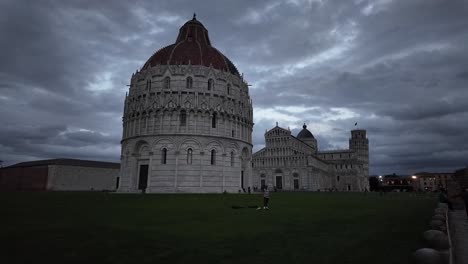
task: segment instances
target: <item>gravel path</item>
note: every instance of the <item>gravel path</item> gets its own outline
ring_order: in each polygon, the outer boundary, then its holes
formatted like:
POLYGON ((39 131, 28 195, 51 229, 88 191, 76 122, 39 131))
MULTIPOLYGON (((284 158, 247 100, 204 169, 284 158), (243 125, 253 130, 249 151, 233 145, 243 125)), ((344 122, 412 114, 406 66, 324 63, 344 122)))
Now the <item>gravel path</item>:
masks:
POLYGON ((455 257, 455 264, 468 264, 468 221, 466 213, 464 209, 460 209, 462 210, 449 211, 449 219, 451 238, 452 239, 453 253, 455 257))

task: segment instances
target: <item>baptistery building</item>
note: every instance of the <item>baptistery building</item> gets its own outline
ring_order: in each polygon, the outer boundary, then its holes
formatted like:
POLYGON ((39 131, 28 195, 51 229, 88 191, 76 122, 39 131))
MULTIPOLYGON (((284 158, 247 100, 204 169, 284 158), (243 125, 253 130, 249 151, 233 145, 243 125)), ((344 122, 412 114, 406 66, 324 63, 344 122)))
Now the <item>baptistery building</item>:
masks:
POLYGON ((252 104, 247 83, 232 62, 212 45, 206 28, 195 16, 180 28, 175 43, 162 48, 152 55, 141 68, 131 76, 128 93, 125 99, 120 173, 118 191, 125 192, 235 192, 252 185, 252 137, 253 121, 252 104))

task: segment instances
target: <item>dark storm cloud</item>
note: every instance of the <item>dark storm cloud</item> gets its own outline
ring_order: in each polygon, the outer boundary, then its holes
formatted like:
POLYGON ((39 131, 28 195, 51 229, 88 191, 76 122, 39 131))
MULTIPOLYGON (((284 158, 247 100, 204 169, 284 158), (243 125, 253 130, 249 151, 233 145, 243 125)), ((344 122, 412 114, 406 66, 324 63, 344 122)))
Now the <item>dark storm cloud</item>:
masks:
POLYGON ((120 153, 121 119, 126 86, 133 71, 141 67, 149 56, 159 49, 174 42, 179 28, 195 12, 209 31, 212 43, 234 62, 250 84, 255 116, 254 149, 260 149, 264 143, 263 132, 275 126, 275 122, 297 134, 305 121, 318 141, 321 149, 346 148, 355 121, 369 132, 372 173, 411 173, 422 170, 449 170, 466 165, 467 135, 468 103, 468 19, 468 2, 461 0, 450 1, 434 0, 319 1, 315 0, 264 1, 10 1, 0 2, 0 23, 2 59, 0 63, 0 145, 1 159, 8 163, 39 158, 70 157, 118 161, 120 153))

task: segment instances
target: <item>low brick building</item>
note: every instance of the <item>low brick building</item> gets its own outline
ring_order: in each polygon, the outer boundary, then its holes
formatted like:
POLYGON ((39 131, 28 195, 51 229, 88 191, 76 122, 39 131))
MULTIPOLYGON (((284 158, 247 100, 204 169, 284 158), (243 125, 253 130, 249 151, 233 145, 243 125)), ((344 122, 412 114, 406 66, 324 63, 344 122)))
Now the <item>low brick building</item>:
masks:
POLYGON ((120 164, 118 163, 71 159, 52 159, 48 160, 44 160, 25 162, 20 163, 0 169, 0 191, 90 191, 115 190, 119 181, 119 177, 118 179, 120 164))

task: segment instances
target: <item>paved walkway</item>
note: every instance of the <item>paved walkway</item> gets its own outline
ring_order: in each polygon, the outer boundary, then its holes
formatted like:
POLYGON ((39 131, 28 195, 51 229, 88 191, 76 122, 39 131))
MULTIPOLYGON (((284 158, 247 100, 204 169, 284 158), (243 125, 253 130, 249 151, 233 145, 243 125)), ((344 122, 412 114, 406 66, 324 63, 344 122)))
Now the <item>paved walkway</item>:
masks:
POLYGON ((468 221, 466 213, 464 209, 461 209, 453 211, 449 211, 449 225, 451 236, 454 258, 454 264, 468 264, 468 221))

